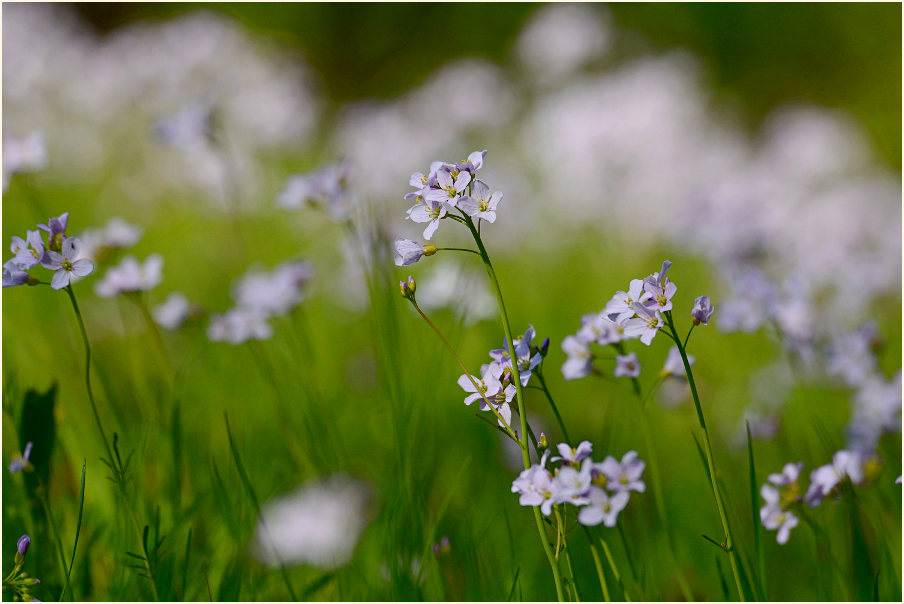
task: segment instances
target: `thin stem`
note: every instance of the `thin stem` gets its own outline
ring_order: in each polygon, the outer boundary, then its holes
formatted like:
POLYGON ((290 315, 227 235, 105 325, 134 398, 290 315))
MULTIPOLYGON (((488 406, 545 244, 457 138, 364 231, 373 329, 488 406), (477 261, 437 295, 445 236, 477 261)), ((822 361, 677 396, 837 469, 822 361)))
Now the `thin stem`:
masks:
POLYGON ((436 251, 458 251, 472 253, 479 256, 479 252, 471 249, 465 248, 438 247, 436 251))
POLYGON ((666 322, 676 343, 684 365, 698 417, 699 422, 703 432, 704 449, 710 476, 713 493, 715 498, 725 536, 724 548, 728 555, 740 600, 745 602, 745 596, 741 585, 737 557, 721 493, 716 478, 716 473, 712 448, 693 374, 684 347, 680 342, 670 310, 665 313, 666 322))
POLYGON ((625 588, 619 572, 613 558, 610 548, 604 539, 601 536, 599 539, 602 546, 612 572, 616 580, 622 588, 625 601, 630 602, 632 601, 628 592, 625 588))
POLYGON ((113 453, 100 419, 92 391, 90 375, 91 357, 91 350, 89 341, 81 313, 72 289, 71 285, 67 285, 65 290, 69 296, 71 302, 75 313, 84 345, 86 358, 85 365, 85 382, 90 404, 96 424, 102 438, 108 458, 111 464, 115 463, 113 453))
POLYGON ((683 346, 686 349, 690 337, 696 325, 695 321, 691 326, 685 339, 683 346))
POLYGON ((543 392, 544 392, 550 405, 565 439, 570 445, 573 445, 568 435, 567 430, 555 403, 545 381, 544 377, 540 368, 537 369, 536 374, 541 384, 543 392))
MULTIPOLYGON (((465 222, 472 234, 486 268, 489 279, 492 284, 500 312, 505 335, 514 355, 514 342, 500 286, 491 262, 482 241, 479 233, 474 226, 473 222, 468 215, 463 215, 465 222)), ((534 506, 533 511, 539 536, 553 574, 558 599, 563 602, 564 598, 561 575, 558 565, 546 536, 539 508, 534 506)), ((519 404, 519 411, 522 433, 528 434, 527 417, 524 394, 520 378, 517 361, 513 357, 511 365, 513 376, 513 381, 516 387, 519 404)), ((522 456, 525 469, 529 469, 531 465, 527 441, 524 441, 522 447, 522 456)))
POLYGON ((446 347, 451 353, 462 369, 477 392, 497 418, 504 426, 507 432, 519 445, 523 450, 525 446, 524 442, 518 439, 517 435, 495 407, 486 397, 454 349, 435 325, 420 308, 418 304, 413 300, 411 300, 413 306, 421 316, 439 337, 446 347))
POLYGON ((587 537, 601 587, 604 599, 607 602, 611 602, 608 588, 598 551, 593 541, 593 539, 589 531, 585 525, 584 528, 584 532, 587 537))

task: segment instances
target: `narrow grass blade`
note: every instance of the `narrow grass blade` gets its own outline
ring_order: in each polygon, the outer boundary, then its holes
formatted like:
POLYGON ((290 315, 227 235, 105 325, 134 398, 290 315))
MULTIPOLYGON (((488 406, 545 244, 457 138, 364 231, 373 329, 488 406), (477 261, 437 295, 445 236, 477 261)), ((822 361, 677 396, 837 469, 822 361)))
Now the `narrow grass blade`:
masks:
MULTIPOLYGON (((224 417, 230 448, 241 480, 248 496, 254 507, 256 514, 263 526, 263 518, 258 500, 241 460, 239 453, 232 435, 228 420, 228 416, 224 411, 224 417)), ((282 576, 290 596, 292 600, 297 601, 298 599, 295 594, 284 565, 280 560, 279 566, 282 576)), ((264 531, 268 530, 264 527, 264 531)))
POLYGON ((748 448, 749 476, 751 504, 751 514, 754 537, 755 550, 756 574, 758 581, 757 585, 759 589, 758 600, 766 600, 766 583, 764 550, 762 542, 762 529, 758 512, 759 502, 758 484, 755 465, 755 460, 750 430, 749 422, 745 422, 748 448))
MULTIPOLYGON (((74 595, 71 590, 71 585, 70 578, 76 553, 83 513, 85 489, 86 467, 86 460, 83 460, 83 465, 80 488, 80 496, 77 525, 74 544, 69 566, 66 575, 66 586, 70 591, 70 595, 74 600, 74 595)), ((65 589, 61 594, 60 600, 62 601, 65 589)))
POLYGON ((870 547, 861 520, 856 501, 845 493, 844 499, 848 508, 850 523, 852 565, 854 572, 854 579, 857 586, 856 598, 861 601, 871 600, 872 590, 875 574, 873 570, 870 547))
POLYGON ((303 590, 301 599, 305 601, 310 601, 317 592, 324 587, 334 579, 336 578, 336 573, 328 573, 314 581, 303 590))
POLYGON ((514 594, 519 581, 520 571, 520 564, 516 569, 511 587, 508 595, 506 601, 513 601, 514 594))
POLYGON ((725 578, 723 569, 720 560, 719 556, 715 556, 715 561, 718 575, 723 596, 723 601, 731 601, 731 596, 727 582, 725 578))
POLYGON ((192 529, 190 528, 187 535, 183 567, 182 572, 182 598, 184 602, 186 600, 187 580, 189 565, 192 533, 192 529))

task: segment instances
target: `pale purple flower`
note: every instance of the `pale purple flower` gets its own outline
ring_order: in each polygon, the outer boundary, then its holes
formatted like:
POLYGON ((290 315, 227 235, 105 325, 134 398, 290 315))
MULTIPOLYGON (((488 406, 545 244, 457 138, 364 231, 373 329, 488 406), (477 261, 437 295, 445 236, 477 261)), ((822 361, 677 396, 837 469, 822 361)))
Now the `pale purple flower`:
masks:
POLYGON ((787 486, 797 481, 803 465, 802 461, 797 463, 788 463, 784 465, 781 473, 775 473, 771 474, 767 477, 768 481, 777 486, 787 486))
POLYGON ((608 456, 601 464, 595 464, 594 469, 604 475, 606 479, 606 487, 611 490, 618 491, 628 491, 645 492, 645 483, 640 479, 645 467, 645 462, 639 459, 636 451, 628 451, 619 463, 614 457, 608 456))
POLYGON ((69 285, 72 276, 82 277, 92 273, 94 266, 90 259, 79 259, 80 243, 77 238, 66 238, 62 244, 61 253, 51 250, 47 250, 41 263, 44 267, 55 271, 51 281, 51 288, 59 290, 69 285))
POLYGON ((539 506, 542 513, 547 516, 551 513, 552 506, 555 502, 551 488, 553 478, 545 466, 549 455, 549 450, 542 457, 540 464, 535 464, 521 472, 518 478, 513 481, 511 491, 519 494, 519 504, 523 506, 539 506))
POLYGON ((60 251, 65 234, 68 222, 69 213, 67 212, 57 217, 49 219, 47 224, 42 223, 37 225, 37 228, 49 232, 47 248, 56 251, 60 251))
POLYGON ((664 324, 662 317, 659 311, 650 309, 640 303, 635 303, 634 308, 637 316, 627 320, 624 324, 626 337, 638 337, 645 345, 650 345, 652 340, 664 324))
POLYGON ((19 556, 26 556, 27 552, 30 545, 30 536, 26 534, 20 537, 17 542, 17 552, 19 556))
POLYGON ((669 280, 666 274, 672 263, 669 261, 664 261, 660 272, 655 273, 651 276, 646 278, 643 283, 644 290, 649 296, 645 304, 654 309, 665 312, 672 308, 672 304, 671 299, 677 291, 677 286, 669 280))
POLYGON ((628 491, 620 491, 610 496, 604 489, 595 486, 590 489, 589 497, 589 504, 581 508, 578 514, 578 521, 585 526, 595 526, 601 523, 610 528, 615 526, 618 515, 626 506, 630 497, 628 491))
MULTIPOLYGON (((673 376, 680 378, 686 378, 686 373, 681 355, 677 346, 673 345, 669 351, 663 368, 660 373, 663 378, 673 376)), ((687 356, 689 365, 693 366, 695 362, 695 357, 691 355, 687 356)))
POLYGON ((691 313, 693 322, 695 325, 700 324, 707 325, 712 316, 714 309, 709 297, 704 295, 705 296, 700 296, 695 299, 694 306, 691 313))
POLYGON ((3 265, 3 275, 2 286, 3 288, 23 285, 27 283, 30 277, 28 273, 21 270, 15 263, 14 259, 12 259, 3 265))
MULTIPOLYGON (((538 365, 542 362, 542 357, 539 353, 539 351, 532 354, 531 344, 535 335, 535 328, 530 324, 523 336, 514 339, 515 346, 514 347, 516 360, 522 387, 527 386, 533 370, 538 365)), ((507 339, 504 339, 503 348, 491 350, 490 355, 495 362, 505 367, 511 367, 511 357, 507 339)))
POLYGON ((855 485, 863 481, 863 459, 860 454, 846 450, 842 450, 835 453, 831 464, 824 465, 812 471, 810 475, 810 485, 803 499, 812 507, 816 506, 847 476, 855 485))
POLYGON ((172 292, 163 303, 154 307, 151 312, 154 319, 161 326, 168 330, 177 330, 188 317, 191 311, 191 307, 187 298, 179 292, 172 292))
POLYGON ((902 484, 902 475, 898 475, 900 476, 895 480, 895 484, 902 484))
POLYGON ((97 295, 103 297, 113 297, 120 294, 143 291, 148 291, 159 285, 163 278, 162 274, 163 258, 160 254, 150 254, 142 264, 133 256, 125 256, 119 264, 108 269, 101 280, 96 283, 94 288, 97 295))
POLYGON ((314 172, 303 175, 294 175, 289 177, 284 188, 277 197, 277 203, 281 208, 296 209, 307 203, 325 209, 332 218, 339 222, 347 221, 357 206, 357 198, 348 185, 351 173, 351 164, 344 160, 337 163, 325 165, 314 172))
POLYGON ((36 131, 32 131, 26 137, 19 139, 4 136, 2 143, 2 184, 5 191, 13 174, 33 172, 43 169, 47 163, 47 151, 43 133, 36 131))
POLYGON ((435 254, 436 250, 435 246, 430 245, 424 246, 417 242, 410 240, 401 238, 396 240, 394 244, 395 252, 395 257, 394 261, 397 266, 408 266, 417 262, 425 255, 429 256, 435 254))
POLYGON ((616 355, 616 364, 613 375, 616 377, 626 377, 635 378, 639 376, 641 368, 638 358, 635 352, 632 352, 627 355, 616 355))
POLYGON ((435 187, 427 191, 423 196, 426 202, 438 202, 447 204, 452 207, 456 207, 457 202, 462 196, 464 191, 471 181, 471 174, 466 171, 462 171, 455 174, 447 167, 443 167, 437 171, 435 187))
POLYGON ((590 502, 588 496, 591 486, 591 463, 588 459, 579 469, 568 465, 562 467, 554 477, 551 489, 555 503, 570 503, 576 506, 584 505, 590 502))
POLYGON ((39 230, 28 230, 25 242, 17 237, 13 237, 12 247, 17 255, 12 260, 20 269, 26 271, 40 264, 45 255, 45 245, 39 230))
POLYGON ((261 312, 242 308, 235 308, 224 314, 216 314, 211 317, 210 324, 207 331, 207 337, 212 341, 225 341, 235 345, 251 340, 266 340, 272 336, 272 328, 268 323, 266 317, 261 312))
POLYGON ((472 175, 481 169, 483 165, 487 150, 476 151, 469 154, 468 158, 456 166, 456 169, 460 171, 466 171, 472 174, 472 175))
POLYGON ((440 220, 447 214, 448 206, 446 203, 433 200, 425 200, 424 203, 419 203, 409 209, 408 216, 412 221, 419 223, 428 223, 423 233, 424 238, 429 241, 438 228, 440 220))
POLYGON ((589 456, 592 452, 592 442, 584 440, 575 449, 566 443, 560 443, 556 446, 560 456, 552 457, 551 461, 555 461, 562 460, 569 463, 579 463, 589 456))
POLYGON ((588 344, 577 337, 569 335, 565 337, 562 342, 562 348, 568 358, 562 366, 562 372, 565 379, 570 380, 578 379, 588 376, 592 369, 592 360, 588 344))
POLYGON ((874 451, 879 439, 884 432, 900 432, 902 400, 901 375, 900 370, 894 379, 887 381, 877 374, 865 379, 853 400, 853 413, 847 429, 850 448, 867 453, 874 451))
POLYGON ((481 376, 479 377, 472 375, 463 374, 458 378, 457 382, 462 389, 469 394, 464 400, 465 405, 469 405, 475 401, 481 400, 481 410, 488 410, 487 404, 483 399, 494 395, 502 389, 501 377, 502 369, 499 365, 493 364, 484 364, 481 368, 481 376))
POLYGON ((206 142, 211 133, 211 123, 214 106, 209 100, 198 100, 189 104, 173 115, 160 118, 154 123, 154 134, 158 141, 164 144, 187 149, 206 142))
POLYGON ((33 446, 33 444, 30 440, 26 445, 24 451, 21 455, 17 453, 14 457, 9 466, 9 471, 12 473, 17 473, 22 471, 28 465, 33 446))
POLYGON ((606 305, 603 312, 607 316, 615 323, 622 324, 636 314, 635 303, 645 303, 649 298, 649 294, 644 291, 644 281, 639 279, 635 279, 630 282, 628 292, 618 291, 606 305))
POLYGON ((767 504, 760 509, 761 522, 767 530, 778 530, 776 539, 778 543, 783 545, 788 541, 791 529, 798 525, 799 520, 792 512, 784 510, 779 503, 780 497, 779 490, 767 484, 761 487, 761 495, 767 504))
POLYGON ((471 194, 460 198, 457 203, 457 207, 473 218, 482 219, 490 223, 494 222, 496 218, 496 209, 503 196, 502 192, 496 191, 491 194, 488 186, 483 182, 479 180, 475 180, 472 185, 471 194))
POLYGON ((601 345, 613 344, 624 340, 624 331, 623 326, 612 321, 604 312, 587 314, 583 316, 581 322, 581 327, 576 335, 581 340, 586 343, 594 342, 601 345))
POLYGON ((123 249, 133 246, 140 240, 142 233, 140 228, 127 222, 120 218, 112 218, 105 227, 98 229, 87 229, 79 236, 82 244, 82 255, 93 260, 98 260, 100 256, 111 250, 123 249))

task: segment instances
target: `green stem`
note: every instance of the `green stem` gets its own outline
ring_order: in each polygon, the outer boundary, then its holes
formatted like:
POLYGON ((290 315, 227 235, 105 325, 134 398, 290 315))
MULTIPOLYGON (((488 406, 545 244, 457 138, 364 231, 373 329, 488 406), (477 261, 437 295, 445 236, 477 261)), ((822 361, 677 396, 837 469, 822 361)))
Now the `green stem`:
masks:
MULTIPOLYGON (((489 279, 492 284, 501 316, 504 332, 511 349, 513 380, 516 387, 519 404, 519 415, 523 434, 528 434, 527 421, 527 414, 523 389, 518 368, 517 360, 514 356, 514 341, 500 286, 491 262, 479 234, 470 217, 464 215, 465 223, 471 231, 488 274, 489 279)), ((564 602, 561 574, 556 560, 546 536, 539 507, 534 506, 533 510, 538 533, 553 574, 558 600, 564 602)), ((531 465, 528 446, 526 439, 522 445, 522 455, 524 468, 529 469, 531 465)))
POLYGON ((523 450, 526 445, 519 439, 517 435, 495 407, 486 397, 482 392, 479 386, 451 345, 436 326, 426 315, 420 308, 414 299, 411 300, 413 306, 416 310, 438 336, 456 360, 475 389, 476 392, 480 394, 483 400, 504 426, 506 432, 523 450))
POLYGON ((566 442, 570 445, 574 445, 569 438, 567 430, 555 403, 548 388, 541 370, 539 367, 536 374, 541 384, 543 392, 544 392, 561 429, 566 442))
POLYGON ((740 600, 745 601, 745 597, 741 584, 737 557, 721 493, 716 478, 716 473, 712 448, 702 409, 690 364, 684 347, 681 343, 670 311, 666 311, 665 315, 666 321, 682 358, 697 413, 700 426, 703 432, 704 449, 713 491, 725 536, 724 550, 728 553, 731 566, 740 600))
POLYGON ((465 248, 440 247, 436 247, 437 251, 458 251, 472 253, 478 255, 480 254, 477 251, 465 248))
POLYGON ((92 391, 90 375, 91 357, 91 350, 89 341, 81 313, 75 297, 71 285, 67 285, 65 290, 69 296, 71 302, 75 313, 84 345, 86 358, 85 367, 85 382, 90 404, 97 427, 101 435, 111 467, 114 467, 115 459, 110 445, 102 425, 92 391))
POLYGON ((564 534, 562 517, 558 505, 554 507, 559 534, 562 536, 562 550, 565 556, 567 570, 569 574, 569 578, 575 602, 581 602, 576 583, 574 571, 570 556, 570 551, 564 534))

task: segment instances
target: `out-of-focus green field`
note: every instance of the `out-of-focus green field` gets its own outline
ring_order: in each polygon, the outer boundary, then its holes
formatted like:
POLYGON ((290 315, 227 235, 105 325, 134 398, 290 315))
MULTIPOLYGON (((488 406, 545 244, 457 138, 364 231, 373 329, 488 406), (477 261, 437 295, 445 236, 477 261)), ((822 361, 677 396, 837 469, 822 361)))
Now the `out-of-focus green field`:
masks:
MULTIPOLYGON (((77 526, 82 465, 86 464, 83 514, 67 600, 148 600, 154 596, 127 553, 140 551, 132 517, 162 538, 155 575, 159 600, 286 600, 288 580, 301 600, 553 600, 555 590, 530 512, 509 489, 520 462, 515 448, 463 403, 456 362, 398 292, 397 280, 426 273, 429 260, 398 270, 385 250, 360 267, 377 281, 374 299, 360 286, 360 300, 346 300, 344 254, 357 245, 344 228, 313 208, 288 213, 272 204, 285 177, 336 160, 330 149, 272 156, 262 195, 231 214, 199 200, 196 191, 169 191, 151 206, 112 197, 102 182, 16 174, 3 197, 3 241, 68 210, 72 235, 120 215, 144 230, 140 243, 126 251, 142 259, 155 252, 165 256, 163 284, 145 296, 153 306, 178 289, 213 313, 231 308, 230 287, 254 263, 269 268, 289 258, 307 259, 315 270, 303 303, 287 317, 272 319, 273 339, 235 346, 206 339, 207 319, 163 334, 163 350, 136 305, 124 298, 102 299, 92 292, 105 267, 74 285, 93 350, 92 378, 101 418, 130 462, 129 504, 122 504, 111 481, 83 382, 84 350, 67 295, 44 286, 11 288, 3 291, 3 459, 6 466, 27 435, 35 442, 34 472, 3 473, 2 558, 6 575, 20 534, 32 536, 25 569, 42 582, 31 591, 44 602, 61 597, 77 526), (250 551, 258 516, 230 449, 225 415, 257 500, 264 502, 312 479, 341 472, 369 484, 368 522, 350 562, 333 572, 299 564, 282 572, 259 563, 250 551), (25 400, 47 394, 47 409, 26 415, 25 400), (451 551, 438 557, 431 548, 446 535, 451 551)), ((561 339, 578 330, 581 314, 600 311, 613 293, 672 259, 679 330, 686 330, 694 297, 710 293, 719 312, 717 273, 704 260, 657 244, 634 253, 625 234, 576 225, 550 246, 541 227, 524 234, 518 246, 500 243, 485 223, 482 233, 502 286, 514 332, 522 333, 529 323, 552 342, 544 373, 574 442, 590 440, 599 459, 636 449, 647 459, 630 383, 610 377, 612 361, 597 362, 608 376, 565 382, 561 339)), ((886 434, 879 443, 884 466, 872 484, 854 490, 857 498, 823 503, 810 514, 823 542, 802 522, 783 547, 761 526, 768 600, 898 600, 901 592, 901 469, 901 434, 886 434), (809 579, 820 564, 816 549, 834 558, 823 583, 809 579)), ((750 374, 786 353, 771 331, 732 334, 698 326, 689 347, 739 552, 749 571, 756 566, 747 448, 737 431, 748 403, 750 374)), ((700 535, 721 536, 708 477, 694 441, 698 422, 690 397, 667 409, 655 394, 647 406, 680 567, 698 600, 736 599, 726 556, 700 535)), ((844 447, 852 392, 831 382, 800 377, 787 397, 777 438, 753 441, 758 486, 787 462, 804 461, 806 475, 844 447)), ((634 494, 616 529, 601 529, 624 576, 649 600, 682 599, 647 480, 648 493, 634 494)), ((760 55, 761 64, 734 57, 745 75, 727 77, 720 29, 700 9, 681 5, 662 10, 685 19, 688 34, 707 40, 695 48, 717 67, 720 91, 741 97, 742 119, 754 121, 763 112, 753 84, 759 69, 781 69, 788 80, 808 78, 808 58, 821 30, 778 52, 788 63, 760 55)), ((503 341, 497 317, 468 325, 451 309, 429 313, 473 373, 503 341)), ((887 344, 878 357, 880 371, 890 377, 901 368, 901 295, 894 292, 868 310, 887 344)), ((584 534, 574 526, 568 536, 576 583, 587 602, 603 597, 584 534)), ((267 31, 279 14, 335 16, 341 9, 319 5, 253 8, 222 8, 267 31)), ((900 169, 900 118, 896 110, 867 124, 886 162, 900 169)), ((834 15, 817 22, 856 38, 850 45, 866 49, 881 43, 863 32, 863 22, 887 24, 874 6, 843 29, 834 15)), ((528 390, 525 404, 532 424, 557 444, 562 438, 541 391, 528 390)), ((640 383, 651 388, 669 349, 661 336, 648 348, 630 341, 644 368, 640 383)), ((662 15, 615 5, 614 22, 654 31, 662 26, 662 15)), ((490 23, 515 32, 530 8, 489 6, 490 23)), ((844 97, 846 86, 828 79, 824 98, 867 111, 873 99, 844 97)), ((375 217, 386 234, 403 222, 405 182, 400 180, 394 214, 375 217)), ((863 73, 886 73, 886 58, 900 60, 900 31, 896 53, 869 52, 863 73)), ((336 70, 319 75, 330 84, 339 100, 349 99, 348 81, 336 70)), ((415 66, 421 44, 437 52, 432 34, 408 46, 399 60, 415 66)), ((314 66, 329 65, 330 45, 314 51, 300 39, 314 66)), ((772 30, 773 21, 759 19, 745 30, 750 37, 772 30)), ((899 69, 880 84, 900 97, 899 69)), ((410 15, 410 6, 381 8, 380 15, 410 15)), ((420 83, 397 75, 392 92, 420 83)), ((507 37, 482 52, 501 55, 507 37)), ((482 275, 479 258, 460 258, 482 275)), ((343 49, 359 43, 353 38, 332 42, 343 49)), ((479 23, 482 7, 463 8, 479 23)), ((435 156, 405 170, 423 170, 435 156)), ((515 208, 501 205, 499 221, 515 208)), ((446 160, 473 149, 455 148, 446 160)), ((458 227, 444 222, 440 235, 458 227)), ((663 33, 661 44, 677 42, 663 33)))

